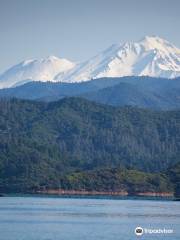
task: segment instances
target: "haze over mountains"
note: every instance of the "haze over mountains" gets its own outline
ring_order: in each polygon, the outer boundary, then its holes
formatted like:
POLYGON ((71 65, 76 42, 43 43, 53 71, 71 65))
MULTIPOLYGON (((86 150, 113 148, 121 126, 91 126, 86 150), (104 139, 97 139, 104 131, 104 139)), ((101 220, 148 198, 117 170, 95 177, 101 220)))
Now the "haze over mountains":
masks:
POLYGON ((49 102, 58 100, 66 97, 70 97, 75 96, 83 98, 100 103, 116 106, 123 106, 127 105, 136 106, 143 108, 148 108, 160 110, 180 109, 180 78, 172 79, 156 78, 144 76, 132 76, 130 77, 108 78, 95 79, 92 81, 85 81, 80 83, 42 82, 30 82, 23 85, 12 88, 0 89, 0 98, 15 98, 49 102))
POLYGON ((171 44, 167 41, 158 37, 152 36, 154 37, 147 37, 137 42, 128 42, 122 45, 120 44, 115 44, 90 59, 80 63, 75 63, 65 59, 61 59, 54 56, 51 56, 47 58, 38 60, 34 59, 24 61, 12 67, 0 75, 0 88, 5 88, 14 87, 32 81, 40 81, 47 82, 45 81, 60 82, 80 82, 98 78, 107 77, 137 76, 147 76, 169 78, 174 78, 180 76, 180 49, 171 44))

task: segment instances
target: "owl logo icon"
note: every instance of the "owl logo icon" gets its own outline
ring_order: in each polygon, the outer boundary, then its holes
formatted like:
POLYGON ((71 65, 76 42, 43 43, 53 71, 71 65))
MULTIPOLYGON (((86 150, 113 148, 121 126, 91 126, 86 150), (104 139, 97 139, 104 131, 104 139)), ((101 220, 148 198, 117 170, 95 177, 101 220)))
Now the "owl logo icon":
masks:
POLYGON ((143 228, 139 227, 136 227, 135 229, 135 233, 138 237, 139 236, 143 235, 143 228))

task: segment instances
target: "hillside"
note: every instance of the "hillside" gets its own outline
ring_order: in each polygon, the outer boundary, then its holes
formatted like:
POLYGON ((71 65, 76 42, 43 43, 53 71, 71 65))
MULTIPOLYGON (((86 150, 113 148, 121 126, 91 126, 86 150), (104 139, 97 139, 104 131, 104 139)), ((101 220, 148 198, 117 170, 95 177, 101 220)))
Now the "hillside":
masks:
POLYGON ((148 172, 158 172, 166 169, 179 161, 180 151, 179 139, 180 133, 180 111, 176 111, 158 112, 130 107, 117 108, 98 104, 78 98, 66 98, 60 101, 49 103, 36 102, 12 99, 12 100, 0 100, 0 176, 1 188, 5 186, 15 189, 23 189, 29 187, 35 187, 44 184, 50 186, 57 185, 62 177, 75 171, 80 171, 95 170, 101 168, 133 168, 148 172))
POLYGON ((180 79, 178 78, 173 80, 167 79, 158 78, 142 77, 123 77, 121 78, 104 78, 93 80, 87 82, 75 83, 56 83, 46 82, 48 83, 36 82, 29 83, 15 88, 3 89, 0 90, 0 98, 10 98, 14 97, 22 99, 26 99, 51 102, 66 97, 79 96, 100 103, 116 106, 123 106, 128 105, 135 106, 143 108, 147 108, 161 110, 180 109, 180 79))

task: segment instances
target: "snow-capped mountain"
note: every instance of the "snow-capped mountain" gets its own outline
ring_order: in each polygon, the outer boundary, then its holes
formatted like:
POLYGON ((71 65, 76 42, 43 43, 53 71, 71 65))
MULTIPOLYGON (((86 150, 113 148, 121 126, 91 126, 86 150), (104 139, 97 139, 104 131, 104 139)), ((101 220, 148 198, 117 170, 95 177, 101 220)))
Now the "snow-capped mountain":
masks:
POLYGON ((115 44, 105 50, 97 55, 84 62, 76 64, 75 63, 65 59, 60 59, 53 56, 44 59, 36 60, 28 60, 14 66, 5 72, 0 77, 0 88, 3 88, 21 85, 29 81, 42 81, 65 82, 78 82, 85 81, 97 78, 106 77, 137 76, 142 76, 144 75, 156 77, 173 78, 180 76, 180 50, 165 40, 155 36, 151 37, 146 37, 138 42, 128 42, 124 44, 115 44))
POLYGON ((75 63, 65 59, 61 59, 54 56, 49 56, 49 57, 42 59, 38 60, 34 59, 24 61, 14 66, 5 72, 0 76, 0 88, 10 87, 24 84, 25 83, 31 81, 53 81, 53 80, 57 74, 62 73, 71 69, 75 67, 75 63))
POLYGON ((130 75, 138 76, 149 75, 147 76, 159 77, 172 78, 180 76, 180 50, 171 44, 169 42, 158 37, 146 37, 138 42, 128 42, 122 45, 120 44, 115 44, 99 54, 85 62, 81 63, 71 70, 64 75, 60 73, 56 78, 56 80, 63 81, 77 82, 82 81, 103 77, 109 77, 132 76, 130 75))

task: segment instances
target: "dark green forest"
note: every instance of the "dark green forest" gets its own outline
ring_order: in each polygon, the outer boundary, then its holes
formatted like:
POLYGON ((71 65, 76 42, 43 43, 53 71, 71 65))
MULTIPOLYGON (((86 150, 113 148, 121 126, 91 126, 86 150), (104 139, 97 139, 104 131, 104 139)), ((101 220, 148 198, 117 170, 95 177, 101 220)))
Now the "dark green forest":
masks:
POLYGON ((130 192, 150 190, 155 191, 170 191, 175 187, 178 189, 177 179, 173 179, 173 166, 179 162, 180 156, 180 111, 157 111, 140 109, 135 107, 115 107, 98 104, 79 98, 66 98, 56 102, 46 103, 14 99, 8 100, 0 100, 0 191, 15 192, 19 191, 24 192, 43 187, 50 188, 56 188, 60 185, 65 189, 113 190, 126 189, 130 192), (171 169, 171 174, 167 173, 167 169, 171 169))
POLYGON ((169 192, 173 191, 173 183, 169 179, 166 174, 160 173, 146 173, 141 171, 130 169, 120 168, 112 168, 110 169, 105 169, 91 170, 83 172, 76 172, 66 175, 61 181, 61 186, 65 189, 72 189, 79 190, 84 189, 90 191, 112 191, 117 192, 122 190, 126 191, 130 194, 134 195, 135 193, 142 192, 169 192))

